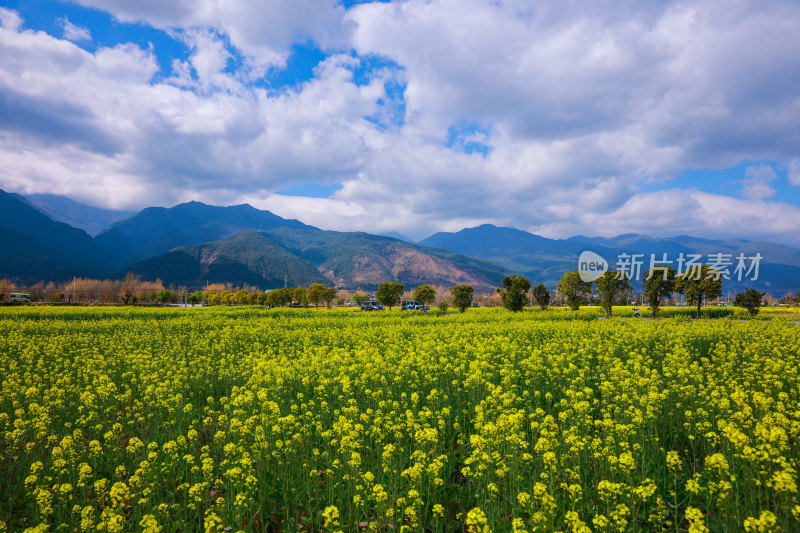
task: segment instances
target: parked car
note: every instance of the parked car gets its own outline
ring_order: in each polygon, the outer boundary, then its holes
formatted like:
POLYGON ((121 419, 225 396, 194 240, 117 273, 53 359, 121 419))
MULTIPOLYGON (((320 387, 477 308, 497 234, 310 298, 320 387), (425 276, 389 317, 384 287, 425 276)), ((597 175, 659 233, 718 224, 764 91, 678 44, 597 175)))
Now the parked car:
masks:
POLYGON ((374 301, 365 301, 361 303, 361 309, 364 311, 380 311, 384 310, 384 306, 379 303, 380 302, 374 301))
POLYGON ((414 301, 403 301, 401 305, 401 310, 420 310, 425 311, 429 310, 429 306, 420 304, 414 301))

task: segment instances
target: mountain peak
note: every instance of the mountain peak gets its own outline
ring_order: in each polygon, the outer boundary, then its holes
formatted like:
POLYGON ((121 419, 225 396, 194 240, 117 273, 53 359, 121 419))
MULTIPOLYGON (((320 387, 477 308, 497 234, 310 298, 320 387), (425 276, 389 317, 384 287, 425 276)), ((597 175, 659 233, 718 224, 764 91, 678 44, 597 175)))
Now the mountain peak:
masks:
POLYGON ((256 209, 248 204, 227 207, 210 205, 196 201, 191 201, 168 208, 146 208, 136 215, 111 227, 97 237, 97 242, 107 253, 115 267, 120 267, 130 263, 167 252, 179 246, 194 245, 232 237, 244 230, 266 230, 281 227, 310 228, 297 220, 285 219, 268 211, 256 209))

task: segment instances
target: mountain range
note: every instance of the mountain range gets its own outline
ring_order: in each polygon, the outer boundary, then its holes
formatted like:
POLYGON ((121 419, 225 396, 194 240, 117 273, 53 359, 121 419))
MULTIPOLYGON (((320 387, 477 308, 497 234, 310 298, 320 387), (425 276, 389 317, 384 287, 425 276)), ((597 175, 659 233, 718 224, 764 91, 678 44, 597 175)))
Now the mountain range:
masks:
POLYGON ((622 255, 637 256, 635 260, 641 262, 638 276, 631 276, 634 288, 639 290, 644 273, 650 266, 651 256, 658 262, 666 258, 677 271, 679 257, 700 256, 705 264, 710 262, 710 256, 720 254, 731 263, 727 267, 721 264, 720 269, 726 269, 730 279, 723 280, 723 290, 737 292, 749 287, 779 295, 800 290, 800 249, 789 246, 765 242, 732 239, 724 240, 705 239, 684 235, 666 238, 658 238, 635 234, 625 234, 610 238, 575 236, 565 239, 549 239, 513 228, 505 228, 486 224, 472 228, 467 228, 455 233, 441 232, 422 240, 420 244, 442 248, 487 260, 503 267, 509 271, 520 273, 553 289, 565 271, 576 270, 579 255, 586 250, 597 253, 614 267, 622 255), (755 270, 748 275, 738 276, 735 271, 739 254, 744 254, 746 267, 750 267, 756 254, 761 254, 757 279, 753 279, 755 270))
POLYGON ((424 283, 447 285, 467 283, 487 292, 500 283, 505 271, 495 264, 449 251, 429 248, 390 237, 354 232, 327 231, 245 205, 222 207, 190 202, 168 208, 152 207, 114 224, 93 238, 85 231, 55 220, 36 208, 35 204, 20 196, 0 191, 0 244, 14 250, 0 256, 0 277, 16 278, 26 283, 42 280, 61 281, 76 276, 122 278, 129 272, 179 285, 199 286, 206 282, 226 281, 238 284, 251 284, 266 289, 319 282, 340 287, 370 290, 387 280, 396 280, 411 287, 424 283))
POLYGON ((680 254, 721 254, 754 256, 758 252, 762 257, 758 280, 725 280, 724 291, 738 291, 748 286, 780 295, 800 289, 800 249, 766 242, 705 239, 684 235, 663 239, 633 234, 609 238, 577 236, 554 240, 513 228, 499 227, 487 224, 453 233, 438 232, 415 244, 400 234, 375 235, 361 232, 327 231, 247 205, 220 207, 192 201, 169 208, 151 207, 134 214, 84 206, 67 198, 50 195, 23 196, 0 191, 0 275, 30 283, 40 280, 62 281, 73 276, 122 278, 128 272, 178 285, 199 286, 206 282, 227 282, 252 285, 267 289, 288 286, 305 286, 317 282, 344 288, 371 290, 384 281, 398 281, 411 288, 423 283, 449 286, 468 283, 483 293, 493 290, 506 274, 520 273, 553 289, 565 271, 576 270, 579 253, 589 249, 612 263, 622 254, 642 254, 642 272, 649 267, 650 254, 675 260, 680 254))

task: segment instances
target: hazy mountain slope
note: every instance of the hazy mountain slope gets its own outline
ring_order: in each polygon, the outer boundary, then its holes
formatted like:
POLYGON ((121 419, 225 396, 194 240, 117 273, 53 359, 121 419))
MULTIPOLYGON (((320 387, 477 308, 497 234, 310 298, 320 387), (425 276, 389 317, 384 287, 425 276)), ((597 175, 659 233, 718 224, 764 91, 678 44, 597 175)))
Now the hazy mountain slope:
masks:
POLYGON ((474 228, 467 228, 454 233, 440 232, 420 241, 421 245, 434 246, 462 254, 486 259, 511 272, 524 274, 536 283, 543 283, 553 288, 564 272, 576 269, 577 258, 582 251, 588 248, 601 254, 609 254, 612 250, 604 246, 561 240, 550 239, 516 229, 485 224, 474 228))
POLYGON ((483 258, 503 257, 535 253, 539 254, 561 256, 568 254, 579 254, 584 244, 567 241, 550 239, 517 229, 486 224, 473 228, 466 228, 454 233, 444 232, 439 232, 419 241, 420 245, 446 249, 466 255, 483 258))
POLYGON ((683 235, 665 238, 648 237, 640 235, 629 234, 608 238, 599 237, 589 238, 581 236, 570 237, 570 241, 582 243, 586 242, 624 251, 649 254, 654 253, 659 256, 665 252, 669 255, 676 255, 680 253, 699 253, 705 256, 709 254, 720 253, 729 253, 735 255, 742 253, 749 256, 759 252, 768 263, 800 266, 800 249, 789 246, 760 241, 749 241, 737 239, 706 239, 683 235))
POLYGON ((105 276, 109 273, 102 267, 48 245, 29 235, 8 227, 0 225, 0 278, 9 278, 18 279, 25 284, 38 282, 42 280, 51 281, 64 281, 75 276, 100 278, 105 276))
POLYGON ((132 217, 116 224, 96 237, 97 245, 109 256, 109 262, 117 267, 164 253, 178 247, 199 244, 234 236, 247 229, 264 230, 281 226, 294 227, 308 227, 299 221, 284 219, 268 211, 259 210, 247 205, 223 207, 207 205, 199 202, 189 202, 169 208, 154 207, 146 209, 132 217))
POLYGON ((414 243, 415 241, 407 236, 402 234, 395 231, 388 231, 390 232, 380 233, 379 235, 396 239, 406 242, 410 243, 414 243))
POLYGON ((66 197, 49 194, 33 194, 25 197, 32 205, 54 220, 66 223, 74 227, 85 230, 90 235, 95 236, 116 222, 129 218, 134 212, 107 209, 99 208, 77 202, 66 197))
MULTIPOLYGON (((714 254, 728 254, 728 260, 733 263, 729 268, 730 279, 723 281, 723 292, 738 292, 746 288, 754 288, 779 296, 790 291, 795 292, 800 290, 800 249, 772 243, 734 239, 706 239, 684 235, 666 238, 658 238, 632 234, 608 238, 587 238, 579 236, 570 239, 577 242, 589 241, 615 248, 616 254, 604 257, 614 262, 619 253, 637 253, 644 254, 645 270, 649 265, 650 257, 653 253, 658 261, 667 252, 667 259, 675 261, 682 252, 686 258, 690 254, 700 254, 704 262, 708 262, 708 256, 714 254), (752 280, 752 276, 742 276, 742 281, 738 280, 734 272, 738 254, 752 257, 759 253, 762 257, 759 269, 758 279, 752 280)), ((671 265, 676 268, 676 264, 671 265)))
POLYGON ((649 268, 651 253, 659 261, 666 252, 668 260, 676 261, 680 254, 700 254, 706 261, 710 254, 729 254, 734 263, 738 254, 744 253, 748 258, 760 252, 762 259, 758 280, 747 279, 737 280, 733 273, 734 267, 730 268, 731 279, 723 281, 723 291, 740 291, 747 287, 780 294, 800 289, 800 249, 763 242, 752 242, 734 239, 720 240, 706 239, 683 235, 669 238, 658 238, 635 234, 625 234, 610 238, 575 236, 565 240, 549 239, 512 228, 499 228, 489 224, 473 228, 467 228, 455 233, 437 233, 419 242, 423 244, 439 246, 456 252, 485 258, 510 270, 527 275, 536 283, 542 282, 553 289, 565 271, 576 270, 578 257, 583 250, 590 250, 598 253, 614 266, 620 253, 643 254, 641 273, 649 268))
POLYGON ((88 262, 102 263, 101 255, 94 241, 86 232, 62 222, 56 222, 29 204, 23 197, 0 190, 0 224, 6 227, 30 236, 39 241, 55 249, 88 262))
POLYGON ((330 283, 314 267, 261 234, 247 229, 234 237, 194 246, 181 247, 164 254, 138 262, 119 271, 118 276, 124 276, 128 271, 138 274, 144 279, 161 279, 167 283, 195 285, 202 281, 217 282, 229 282, 240 285, 249 284, 268 289, 283 287, 285 281, 291 286, 307 286, 312 283, 330 283))

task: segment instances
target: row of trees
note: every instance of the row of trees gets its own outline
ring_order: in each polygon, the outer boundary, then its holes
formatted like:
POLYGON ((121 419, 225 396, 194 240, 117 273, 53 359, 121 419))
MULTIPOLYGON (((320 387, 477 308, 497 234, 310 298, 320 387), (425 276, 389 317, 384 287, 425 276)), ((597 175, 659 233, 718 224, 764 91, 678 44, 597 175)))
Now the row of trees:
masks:
MULTIPOLYGON (((343 303, 349 293, 317 283, 305 288, 285 288, 262 292, 253 287, 234 288, 228 284, 209 285, 206 291, 189 292, 185 289, 167 288, 159 279, 154 282, 143 281, 137 276, 129 274, 122 280, 96 280, 79 278, 60 284, 51 283, 22 287, 8 280, 0 280, 0 302, 11 292, 28 292, 34 301, 75 303, 88 302, 133 304, 140 303, 158 303, 165 304, 183 302, 194 304, 202 302, 212 305, 265 305, 274 306, 297 305, 331 306, 334 302, 343 303)), ((722 278, 717 271, 706 264, 692 268, 680 276, 672 267, 659 266, 645 272, 643 295, 656 317, 663 302, 675 292, 683 294, 687 300, 697 307, 697 317, 703 302, 722 296, 722 278)), ((601 305, 610 317, 614 301, 632 290, 628 278, 616 271, 607 271, 593 283, 583 281, 578 272, 566 272, 556 286, 569 307, 576 310, 597 290, 601 305)), ((390 309, 400 304, 404 295, 424 305, 433 305, 438 298, 440 306, 446 308, 450 304, 463 312, 474 304, 475 289, 468 285, 457 285, 448 291, 426 284, 418 286, 412 294, 406 293, 404 285, 396 282, 388 282, 380 285, 375 296, 379 302, 390 309)), ((497 288, 495 297, 485 297, 483 305, 491 305, 493 298, 499 298, 499 303, 511 311, 521 311, 530 300, 529 294, 542 309, 546 309, 551 303, 551 293, 542 283, 533 288, 526 276, 517 275, 503 277, 502 288, 497 288)), ((755 317, 763 300, 770 297, 751 288, 736 296, 736 305, 744 307, 755 317)), ((780 301, 788 305, 800 301, 800 293, 794 296, 788 292, 780 301)), ((362 294, 354 294, 351 299, 359 303, 369 298, 362 294)))
MULTIPOLYGON (((697 318, 701 317, 701 308, 704 302, 722 296, 722 274, 709 265, 696 265, 679 276, 673 267, 665 266, 655 267, 645 272, 643 295, 655 318, 657 316, 663 301, 675 292, 683 294, 688 302, 696 306, 697 318)), ((611 317, 613 304, 617 295, 633 291, 627 276, 617 271, 607 271, 593 282, 601 299, 601 304, 607 315, 611 317)), ((579 272, 566 272, 557 286, 559 291, 565 295, 568 304, 573 310, 577 310, 586 297, 592 293, 592 283, 581 280, 579 272)), ((757 314, 764 294, 753 289, 748 289, 736 296, 736 305, 745 307, 753 317, 757 314)))
MULTIPOLYGON (((52 303, 114 303, 127 305, 142 304, 175 304, 180 303, 218 305, 260 305, 275 306, 298 305, 330 306, 335 303, 343 304, 350 291, 339 291, 335 288, 316 283, 307 287, 281 288, 263 292, 254 287, 235 288, 230 284, 209 284, 204 291, 196 290, 190 291, 185 288, 166 287, 160 279, 152 282, 142 280, 139 276, 129 274, 122 280, 100 280, 80 278, 58 284, 41 282, 33 285, 20 285, 10 280, 0 278, 0 302, 7 301, 9 293, 22 292, 30 294, 33 301, 52 303)), ((376 297, 389 308, 400 305, 405 289, 402 284, 391 282, 381 286, 376 297)), ((413 292, 413 299, 425 305, 431 305, 438 298, 446 302, 447 290, 429 285, 421 285, 413 292)), ((449 290, 453 305, 463 311, 472 304, 473 288, 467 285, 453 287, 449 290)), ((369 297, 362 294, 354 294, 352 300, 360 303, 369 297)))
MULTIPOLYGON (((689 269, 679 276, 673 268, 666 266, 659 266, 645 272, 644 297, 652 311, 653 317, 657 317, 663 301, 676 292, 684 295, 687 301, 696 306, 698 319, 704 302, 722 296, 722 277, 720 272, 707 265, 699 265, 689 269)), ((566 299, 567 305, 573 310, 578 310, 581 304, 585 303, 595 287, 599 296, 601 306, 610 318, 614 303, 618 297, 633 290, 628 278, 625 274, 617 271, 607 271, 593 282, 583 281, 578 271, 564 273, 556 288, 566 299)), ((532 286, 530 282, 524 275, 505 276, 502 281, 503 287, 495 290, 500 294, 503 306, 512 311, 521 311, 529 301, 528 293, 532 286)), ((756 315, 765 294, 753 289, 748 289, 736 296, 735 304, 747 309, 752 317, 756 315)), ((546 309, 550 302, 550 292, 542 283, 532 289, 531 296, 542 309, 546 309)))
POLYGON ((31 295, 32 301, 51 303, 114 303, 127 305, 140 304, 174 304, 178 303, 220 305, 270 305, 275 306, 290 305, 331 305, 336 298, 337 292, 335 288, 329 288, 321 284, 314 284, 307 288, 295 288, 277 289, 267 292, 261 292, 255 287, 246 286, 237 288, 227 283, 209 284, 204 291, 197 290, 191 291, 185 288, 167 287, 160 280, 152 281, 142 281, 139 276, 129 274, 122 280, 100 280, 84 278, 76 278, 70 281, 61 283, 41 283, 25 286, 6 279, 0 279, 0 302, 6 301, 11 292, 24 292, 31 295))
MULTIPOLYGON (((268 292, 251 292, 244 290, 235 291, 231 290, 199 292, 199 299, 211 305, 263 305, 276 306, 297 305, 301 306, 312 305, 316 307, 323 305, 329 307, 335 302, 344 304, 344 298, 340 296, 335 288, 316 283, 306 287, 274 289, 268 292)), ((395 282, 387 282, 380 285, 374 297, 377 301, 390 309, 400 305, 405 291, 405 285, 395 282)), ((470 285, 462 285, 451 288, 452 304, 463 312, 472 305, 474 290, 470 285)), ((414 300, 424 305, 431 305, 436 299, 437 289, 430 285, 420 285, 413 293, 414 300)), ((370 299, 367 295, 355 293, 350 300, 359 304, 370 299)), ((444 304, 448 305, 446 301, 441 300, 444 304)))
MULTIPOLYGON (((655 318, 660 308, 662 301, 674 292, 683 293, 687 300, 697 306, 697 315, 699 319, 701 307, 704 301, 722 296, 722 278, 719 272, 707 265, 699 265, 689 269, 681 275, 676 275, 676 271, 670 267, 659 266, 645 272, 644 296, 655 318)), ((633 290, 626 275, 617 271, 606 271, 603 275, 597 278, 594 282, 601 300, 601 305, 606 312, 607 316, 611 316, 613 303, 617 295, 633 290)), ((568 306, 576 311, 593 289, 593 284, 581 279, 579 272, 566 272, 556 287, 566 296, 568 306)))
MULTIPOLYGON (((697 317, 704 301, 722 296, 722 280, 713 269, 705 264, 678 276, 672 267, 659 267, 660 273, 647 271, 645 275, 644 296, 655 318, 663 301, 674 292, 684 294, 687 300, 697 306, 697 317)), ((323 305, 330 307, 338 295, 335 288, 316 283, 308 287, 275 289, 266 293, 241 290, 235 292, 231 290, 200 292, 191 295, 189 302, 203 301, 212 305, 229 304, 282 306, 289 305, 323 305)), ((596 288, 600 299, 600 305, 611 317, 614 301, 621 295, 633 290, 627 277, 615 271, 607 271, 593 283, 583 281, 577 271, 565 273, 557 286, 559 292, 565 296, 567 304, 572 310, 578 310, 596 288)), ((524 275, 505 276, 502 281, 503 288, 495 289, 501 298, 502 305, 512 311, 521 311, 529 301, 528 293, 531 289, 531 283, 524 275)), ((400 305, 405 291, 405 286, 397 282, 386 282, 381 284, 375 294, 375 299, 390 310, 400 305)), ((450 288, 451 304, 462 312, 473 305, 475 291, 471 285, 458 285, 450 288)), ((749 289, 736 296, 736 305, 744 307, 753 315, 757 314, 764 294, 753 289, 749 289)), ((422 284, 413 291, 413 299, 423 305, 430 306, 436 301, 437 289, 430 285, 422 284)), ((532 289, 531 297, 542 310, 550 305, 551 295, 546 286, 540 284, 532 289)), ((161 290, 158 295, 158 301, 167 302, 170 294, 170 290, 161 290)), ((355 293, 351 299, 359 304, 369 299, 366 295, 355 293)), ((448 304, 443 298, 439 303, 440 308, 447 309, 448 304)), ((339 297, 339 304, 345 300, 339 297)))
POLYGON ((337 292, 335 288, 330 288, 320 284, 313 284, 307 288, 302 287, 273 289, 267 292, 254 292, 246 290, 239 290, 207 291, 202 293, 202 301, 210 305, 261 305, 273 307, 292 305, 302 306, 311 305, 317 306, 322 305, 330 306, 336 298, 337 292))
POLYGON ((75 278, 65 282, 57 283, 51 282, 47 283, 41 282, 29 285, 23 285, 7 279, 0 280, 0 302, 7 300, 10 293, 15 292, 24 292, 31 295, 31 300, 50 303, 153 303, 178 301, 181 290, 167 287, 160 280, 152 281, 142 281, 139 276, 128 274, 123 280, 102 280, 86 278, 75 278))

